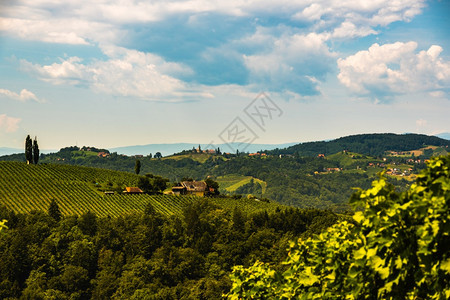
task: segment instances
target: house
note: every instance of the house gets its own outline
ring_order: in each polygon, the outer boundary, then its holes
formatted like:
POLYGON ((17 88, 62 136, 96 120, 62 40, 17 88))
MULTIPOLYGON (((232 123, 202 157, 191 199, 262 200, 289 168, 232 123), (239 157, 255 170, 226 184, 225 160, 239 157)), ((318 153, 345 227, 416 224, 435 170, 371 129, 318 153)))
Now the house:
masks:
POLYGON ((172 187, 172 193, 175 195, 185 195, 187 194, 187 190, 185 186, 176 186, 172 187))
POLYGON ((100 152, 96 155, 99 157, 108 157, 111 155, 109 153, 105 152, 100 152))
POLYGON ((172 192, 176 195, 189 195, 204 196, 208 193, 208 189, 207 185, 205 181, 183 181, 182 183, 181 181, 181 186, 177 186, 172 188, 172 192))
POLYGON ((326 156, 323 154, 318 154, 318 158, 323 158, 326 156))
POLYGON ((116 193, 113 191, 105 191, 104 194, 107 195, 113 195, 116 193))
POLYGON ((122 192, 125 194, 143 194, 143 192, 140 188, 136 187, 126 187, 126 189, 122 192))

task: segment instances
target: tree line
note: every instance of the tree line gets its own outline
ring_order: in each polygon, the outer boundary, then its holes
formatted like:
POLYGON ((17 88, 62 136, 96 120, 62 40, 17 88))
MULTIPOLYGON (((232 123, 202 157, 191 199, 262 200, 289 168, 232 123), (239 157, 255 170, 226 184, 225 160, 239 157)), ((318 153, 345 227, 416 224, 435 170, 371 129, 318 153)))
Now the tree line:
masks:
POLYGON ((182 215, 164 216, 159 213, 149 204, 142 213, 137 213, 114 218, 100 218, 90 211, 78 216, 62 216, 57 201, 52 201, 47 212, 34 211, 28 214, 16 214, 0 206, 0 220, 6 219, 8 227, 3 229, 0 235, 0 298, 41 299, 222 299, 222 295, 230 290, 231 286, 229 275, 234 265, 250 266, 257 260, 280 262, 289 241, 300 236, 310 236, 335 223, 340 218, 332 212, 316 210, 303 210, 291 208, 248 214, 238 208, 227 210, 212 203, 206 199, 201 199, 185 208, 182 215))

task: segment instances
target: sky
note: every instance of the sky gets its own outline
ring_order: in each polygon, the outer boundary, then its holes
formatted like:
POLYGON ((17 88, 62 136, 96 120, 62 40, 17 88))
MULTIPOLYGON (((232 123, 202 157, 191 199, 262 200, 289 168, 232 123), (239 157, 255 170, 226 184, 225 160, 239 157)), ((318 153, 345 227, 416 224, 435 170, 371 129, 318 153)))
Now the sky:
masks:
POLYGON ((353 134, 382 132, 436 134, 450 131, 450 1, 398 0, 338 0, 258 1, 246 0, 212 1, 200 0, 178 1, 92 0, 0 0, 0 147, 22 148, 26 135, 37 136, 41 149, 57 149, 72 145, 110 148, 119 146, 187 142, 207 144, 242 142, 273 144, 325 140, 353 134))

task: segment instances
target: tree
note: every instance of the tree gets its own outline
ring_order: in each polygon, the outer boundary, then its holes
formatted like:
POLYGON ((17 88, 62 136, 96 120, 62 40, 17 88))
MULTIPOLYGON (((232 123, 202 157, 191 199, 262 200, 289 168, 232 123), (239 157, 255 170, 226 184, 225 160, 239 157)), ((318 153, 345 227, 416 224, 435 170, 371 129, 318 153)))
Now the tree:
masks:
POLYGON ((162 154, 160 152, 156 152, 154 156, 154 157, 159 159, 162 158, 162 154))
POLYGON ((79 217, 78 222, 78 226, 84 234, 92 236, 94 236, 97 230, 98 224, 97 220, 97 216, 92 212, 89 209, 88 211, 79 217))
POLYGON ((60 211, 59 207, 57 203, 54 199, 52 199, 48 209, 48 215, 53 218, 56 222, 60 221, 62 215, 60 211))
POLYGON ((165 189, 166 189, 167 185, 168 179, 160 176, 155 176, 151 174, 147 174, 144 176, 140 176, 138 180, 138 187, 146 193, 152 194, 156 194, 159 193, 165 189))
POLYGON ((33 142, 33 156, 34 164, 38 164, 39 158, 39 148, 37 140, 37 138, 36 136, 33 142))
POLYGON ((210 178, 207 178, 205 181, 205 182, 207 185, 208 191, 211 187, 213 190, 212 194, 214 195, 218 195, 219 193, 219 186, 218 182, 215 181, 210 178))
POLYGON ((138 175, 140 172, 141 167, 141 163, 140 160, 136 160, 135 165, 135 173, 138 175))
POLYGON ((25 153, 27 164, 32 164, 33 162, 33 155, 32 151, 33 147, 31 137, 30 139, 30 135, 27 135, 25 143, 25 153))
POLYGON ((148 157, 151 159, 152 157, 152 153, 149 153, 148 157))
POLYGON ((415 183, 407 191, 400 193, 381 175, 379 180, 373 182, 371 189, 358 191, 351 199, 352 205, 365 209, 354 213, 352 222, 342 221, 321 234, 305 240, 300 239, 296 242, 292 242, 288 257, 284 263, 287 267, 283 273, 276 271, 268 264, 257 262, 249 268, 235 267, 232 274, 233 287, 228 297, 232 299, 244 298, 323 299, 341 299, 347 295, 354 299, 448 299, 450 294, 450 253, 447 248, 450 242, 448 221, 450 217, 450 156, 432 159, 427 169, 419 174, 415 183))

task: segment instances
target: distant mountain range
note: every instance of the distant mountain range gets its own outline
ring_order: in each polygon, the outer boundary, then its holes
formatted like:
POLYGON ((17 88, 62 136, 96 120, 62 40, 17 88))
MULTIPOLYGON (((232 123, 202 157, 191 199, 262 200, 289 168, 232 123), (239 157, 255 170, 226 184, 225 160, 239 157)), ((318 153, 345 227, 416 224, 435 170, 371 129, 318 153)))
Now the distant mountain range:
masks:
MULTIPOLYGON (((350 137, 344 137, 333 140, 329 140, 318 142, 296 143, 270 144, 256 144, 240 143, 218 144, 214 145, 200 144, 202 149, 215 149, 219 147, 222 152, 236 153, 236 150, 253 153, 262 150, 289 149, 286 153, 290 153, 303 149, 308 148, 308 145, 318 146, 317 143, 325 143, 329 146, 337 143, 339 144, 344 143, 348 144, 350 137)), ((147 155, 150 153, 154 154, 159 151, 164 156, 172 155, 172 154, 198 147, 199 143, 167 143, 165 144, 152 144, 128 146, 109 148, 109 152, 117 152, 118 154, 131 155, 147 155)), ((4 147, 0 147, 0 156, 8 155, 17 153, 21 153, 25 150, 21 149, 4 147)), ((435 136, 445 140, 450 140, 450 132, 442 133, 438 134, 435 136)), ((58 150, 42 150, 40 152, 45 154, 58 152, 58 150)), ((401 135, 388 134, 401 137, 410 135, 411 134, 401 135)), ((427 137, 426 135, 419 135, 423 137, 427 137)), ((366 136, 374 135, 372 133, 366 136)), ((434 136, 428 136, 431 138, 434 136)))
POLYGON ((450 140, 450 132, 446 132, 444 133, 436 134, 436 136, 441 138, 443 139, 450 140))
MULTIPOLYGON (((9 155, 19 153, 24 153, 24 149, 13 148, 5 147, 0 147, 0 156, 9 155)), ((40 153, 42 153, 46 154, 51 153, 58 152, 58 150, 40 150, 40 153)))

